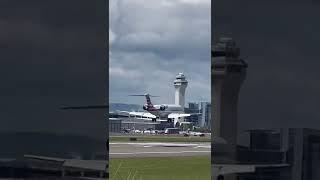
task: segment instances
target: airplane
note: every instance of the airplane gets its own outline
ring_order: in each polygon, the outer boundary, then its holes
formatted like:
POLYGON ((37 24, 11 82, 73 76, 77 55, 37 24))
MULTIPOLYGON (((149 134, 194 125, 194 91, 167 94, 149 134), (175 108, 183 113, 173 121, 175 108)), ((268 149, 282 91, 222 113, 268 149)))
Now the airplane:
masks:
POLYGON ((173 104, 165 104, 153 105, 150 97, 159 97, 157 96, 151 96, 151 95, 147 93, 148 94, 138 95, 129 95, 132 96, 144 96, 146 99, 146 104, 143 105, 143 110, 148 111, 146 112, 129 112, 128 111, 129 115, 145 117, 146 118, 150 118, 153 122, 160 121, 165 121, 169 123, 174 122, 174 126, 178 126, 182 124, 190 124, 190 122, 186 122, 184 121, 184 117, 188 117, 192 115, 198 115, 202 113, 185 113, 183 107, 179 105, 173 104), (165 119, 160 119, 162 118, 167 118, 165 119))
MULTIPOLYGON (((194 115, 199 115, 202 113, 186 113, 184 112, 184 108, 179 105, 171 104, 169 104, 153 105, 150 97, 159 97, 157 96, 151 96, 151 95, 147 93, 148 94, 138 95, 128 95, 131 96, 144 96, 146 99, 146 104, 143 105, 143 110, 147 112, 139 112, 119 111, 125 113, 131 116, 145 120, 150 120, 153 122, 165 122, 172 123, 173 121, 174 127, 177 127, 183 124, 191 124, 191 122, 188 122, 184 121, 184 117, 188 117, 194 115)), ((87 106, 71 106, 61 107, 60 109, 68 110, 69 109, 104 109, 108 108, 108 105, 89 105, 87 106)))

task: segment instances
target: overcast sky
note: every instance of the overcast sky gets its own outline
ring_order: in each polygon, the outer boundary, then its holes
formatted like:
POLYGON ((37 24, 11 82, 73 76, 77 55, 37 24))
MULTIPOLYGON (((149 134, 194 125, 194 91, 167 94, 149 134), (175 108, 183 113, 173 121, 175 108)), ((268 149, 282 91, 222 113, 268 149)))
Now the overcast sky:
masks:
POLYGON ((229 36, 234 38, 240 48, 242 58, 248 62, 248 74, 240 93, 239 112, 239 126, 243 129, 253 128, 284 127, 299 127, 320 128, 320 113, 319 109, 320 105, 320 73, 319 69, 320 65, 319 53, 320 35, 320 23, 318 23, 320 18, 320 2, 317 0, 262 0, 258 1, 254 0, 223 0, 215 2, 212 10, 213 16, 212 22, 213 28, 213 38, 215 39, 221 36, 229 36))
POLYGON ((109 42, 110 46, 109 53, 109 72, 110 78, 109 87, 110 102, 115 102, 141 104, 145 102, 144 98, 134 97, 128 97, 129 94, 144 93, 161 96, 152 100, 156 103, 174 103, 174 92, 173 81, 179 72, 183 72, 187 78, 189 82, 186 92, 186 101, 198 101, 203 100, 210 101, 211 94, 210 79, 210 71, 211 19, 210 15, 211 11, 211 0, 159 0, 155 1, 145 0, 110 0, 109 33, 109 42))

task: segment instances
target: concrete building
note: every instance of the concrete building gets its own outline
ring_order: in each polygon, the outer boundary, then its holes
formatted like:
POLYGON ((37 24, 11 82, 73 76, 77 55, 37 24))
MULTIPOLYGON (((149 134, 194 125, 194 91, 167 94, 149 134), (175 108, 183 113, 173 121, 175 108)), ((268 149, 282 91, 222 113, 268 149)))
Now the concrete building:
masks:
POLYGON ((212 136, 220 137, 226 140, 227 142, 232 148, 229 148, 231 157, 235 158, 237 139, 237 115, 238 95, 242 84, 245 79, 246 75, 246 71, 247 65, 243 60, 239 58, 240 53, 239 49, 234 41, 230 38, 220 38, 218 43, 212 48, 212 88, 213 92, 212 94, 213 116, 212 120, 213 130, 212 136))
POLYGON ((199 125, 201 127, 205 127, 211 129, 209 128, 211 125, 211 103, 209 102, 200 102, 199 105, 200 105, 199 107, 201 115, 200 114, 199 125))
POLYGON ((199 115, 194 115, 186 118, 186 119, 188 122, 192 122, 195 126, 198 126, 204 128, 211 129, 211 103, 209 102, 189 102, 188 104, 188 108, 185 109, 185 112, 188 113, 199 113, 199 115))
POLYGON ((211 132, 212 128, 212 104, 210 104, 212 103, 208 104, 207 109, 207 116, 206 127, 208 127, 208 128, 211 132))
POLYGON ((291 180, 313 180, 320 179, 320 130, 303 128, 285 128, 287 129, 265 130, 252 130, 248 131, 250 134, 250 143, 248 147, 242 147, 238 146, 237 150, 238 152, 238 156, 237 160, 242 163, 260 165, 259 171, 255 170, 254 172, 237 174, 238 178, 243 180, 250 179, 268 179, 291 180), (261 164, 273 164, 273 168, 261 168, 261 164))
POLYGON ((185 75, 183 73, 179 73, 174 81, 175 93, 175 104, 178 105, 179 105, 184 108, 185 106, 185 91, 188 84, 188 80, 187 82, 185 75))
POLYGON ((316 180, 320 179, 320 130, 310 129, 305 129, 307 128, 301 129, 293 128, 288 130, 288 144, 286 145, 288 148, 286 152, 286 157, 287 161, 291 166, 291 174, 292 180, 316 180))
POLYGON ((237 139, 237 107, 238 95, 241 85, 245 78, 247 64, 239 58, 239 50, 231 39, 222 38, 212 50, 212 85, 213 95, 212 97, 213 107, 212 160, 213 179, 236 180, 311 180, 320 179, 320 130, 301 128, 288 128, 267 130, 263 129, 255 129, 244 132, 249 134, 247 144, 238 144, 237 139))
POLYGON ((188 109, 191 111, 198 112, 199 110, 199 104, 195 102, 189 102, 188 105, 188 109))
MULTIPOLYGON (((185 108, 185 112, 188 113, 200 113, 199 104, 200 103, 194 102, 189 102, 188 104, 188 108, 185 108)), ((186 121, 190 122, 194 123, 192 124, 198 126, 200 117, 200 115, 192 115, 194 116, 190 116, 185 118, 186 120, 186 121)))

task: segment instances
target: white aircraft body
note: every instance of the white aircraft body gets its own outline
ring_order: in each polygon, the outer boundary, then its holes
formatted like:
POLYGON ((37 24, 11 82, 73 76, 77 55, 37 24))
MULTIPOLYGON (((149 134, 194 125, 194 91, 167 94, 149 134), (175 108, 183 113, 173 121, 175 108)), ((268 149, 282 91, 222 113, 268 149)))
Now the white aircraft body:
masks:
MULTIPOLYGON (((163 121, 170 122, 174 122, 174 126, 177 126, 183 124, 190 124, 190 122, 186 122, 184 121, 184 117, 188 117, 192 115, 198 115, 202 113, 192 113, 192 114, 184 112, 184 108, 179 105, 171 104, 169 104, 153 105, 150 98, 151 97, 148 93, 143 95, 130 95, 133 96, 145 96, 147 102, 143 107, 144 112, 137 112, 119 111, 121 112, 129 114, 129 116, 135 117, 140 120, 149 120, 153 122, 158 122, 158 123, 163 121)), ((73 106, 61 107, 61 109, 103 109, 108 108, 108 105, 89 105, 87 106, 73 106)))
POLYGON ((171 104, 152 105, 151 99, 149 94, 145 94, 143 95, 130 95, 133 96, 145 96, 147 104, 143 105, 143 110, 147 111, 145 112, 128 112, 130 116, 136 116, 150 119, 154 122, 159 121, 174 122, 174 125, 177 126, 179 122, 179 124, 190 124, 190 122, 186 122, 184 121, 184 117, 188 117, 192 115, 197 115, 201 113, 192 113, 194 114, 186 113, 184 112, 184 108, 179 105, 171 104))

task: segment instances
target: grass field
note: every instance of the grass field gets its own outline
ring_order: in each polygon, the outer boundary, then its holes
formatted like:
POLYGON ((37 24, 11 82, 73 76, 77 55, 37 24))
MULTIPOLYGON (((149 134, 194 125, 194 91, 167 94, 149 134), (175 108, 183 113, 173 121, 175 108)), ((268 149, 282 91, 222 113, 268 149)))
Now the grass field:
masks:
MULTIPOLYGON (((110 136, 110 142, 126 142, 130 141, 130 138, 133 137, 137 138, 137 141, 135 142, 211 142, 211 141, 210 137, 188 136, 190 137, 177 136, 173 136, 157 135, 154 136, 152 135, 145 136, 147 135, 141 136, 143 135, 139 135, 137 136, 110 136)), ((134 142, 133 140, 132 142, 134 142)))
POLYGON ((211 180, 211 171, 210 169, 211 165, 210 156, 196 156, 194 157, 172 157, 150 158, 130 158, 110 159, 110 170, 109 168, 110 176, 110 180, 211 180))

